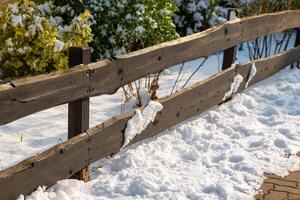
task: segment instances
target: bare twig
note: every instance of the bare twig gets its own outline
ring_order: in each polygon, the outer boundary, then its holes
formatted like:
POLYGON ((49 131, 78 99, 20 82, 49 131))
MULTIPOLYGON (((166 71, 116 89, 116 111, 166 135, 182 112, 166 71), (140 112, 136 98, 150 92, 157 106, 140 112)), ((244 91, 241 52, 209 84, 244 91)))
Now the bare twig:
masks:
POLYGON ((191 79, 197 72, 204 64, 208 58, 209 57, 205 57, 198 67, 197 68, 190 76, 187 80, 183 85, 181 88, 182 89, 184 89, 187 84, 191 79))
POLYGON ((184 61, 181 65, 178 75, 172 89, 170 94, 172 94, 174 92, 175 88, 178 83, 178 81, 184 67, 185 62, 184 61))

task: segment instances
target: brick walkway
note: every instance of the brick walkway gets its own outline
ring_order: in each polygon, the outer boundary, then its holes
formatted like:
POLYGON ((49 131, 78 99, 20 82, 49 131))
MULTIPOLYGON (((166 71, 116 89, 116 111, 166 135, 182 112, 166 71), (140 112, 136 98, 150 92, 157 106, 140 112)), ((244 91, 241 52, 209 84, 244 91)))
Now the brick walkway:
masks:
POLYGON ((256 200, 300 200, 300 171, 290 172, 290 174, 284 177, 277 176, 272 174, 269 174, 265 173, 265 175, 268 179, 265 179, 261 188, 262 192, 262 193, 256 196, 256 200))

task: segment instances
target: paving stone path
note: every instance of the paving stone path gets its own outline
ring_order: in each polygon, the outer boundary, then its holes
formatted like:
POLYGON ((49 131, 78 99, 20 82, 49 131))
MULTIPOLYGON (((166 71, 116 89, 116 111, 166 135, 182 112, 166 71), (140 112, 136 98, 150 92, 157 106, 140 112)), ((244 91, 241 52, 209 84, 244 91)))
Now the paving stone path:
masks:
POLYGON ((284 177, 279 176, 272 174, 265 173, 266 178, 263 183, 261 189, 262 192, 256 196, 256 200, 300 200, 300 170, 298 171, 292 172, 288 175, 284 177))

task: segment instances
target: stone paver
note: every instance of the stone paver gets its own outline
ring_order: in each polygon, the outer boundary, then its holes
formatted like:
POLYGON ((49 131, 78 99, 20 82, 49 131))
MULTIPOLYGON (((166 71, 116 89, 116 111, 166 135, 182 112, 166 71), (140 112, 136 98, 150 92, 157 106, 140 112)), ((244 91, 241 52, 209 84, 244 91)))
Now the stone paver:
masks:
POLYGON ((266 178, 263 183, 260 189, 260 192, 256 197, 257 200, 300 200, 300 170, 298 171, 292 172, 288 175, 284 177, 282 177, 272 174, 265 173, 266 178))

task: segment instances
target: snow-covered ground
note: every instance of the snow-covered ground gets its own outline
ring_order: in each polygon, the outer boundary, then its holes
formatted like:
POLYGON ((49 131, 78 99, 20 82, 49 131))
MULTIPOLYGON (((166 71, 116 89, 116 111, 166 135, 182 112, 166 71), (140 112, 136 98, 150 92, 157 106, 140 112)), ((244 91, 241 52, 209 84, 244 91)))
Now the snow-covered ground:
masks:
MULTIPOLYGON (((35 114, 16 121, 7 125, 0 126, 0 171, 12 165, 16 164, 24 159, 41 152, 59 143, 67 140, 67 105, 61 105, 35 114)), ((119 90, 115 95, 104 95, 91 98, 90 107, 90 127, 93 127, 114 116, 121 113, 122 109, 121 105, 122 97, 122 90, 119 90)), ((205 63, 189 82, 187 86, 191 85, 199 81, 207 78, 217 73, 221 70, 223 53, 217 53, 207 59, 205 63)), ((161 77, 159 82, 160 86, 158 93, 158 97, 161 98, 170 94, 178 74, 181 65, 180 65, 169 68, 167 73, 161 77)), ((196 59, 196 60, 185 63, 177 89, 180 90, 190 76, 199 65, 203 59, 196 59)), ((243 62, 248 61, 248 51, 244 44, 244 51, 238 51, 238 62, 243 62)), ((293 47, 293 42, 290 42, 289 48, 293 47)), ((291 40, 294 41, 294 34, 291 40)))
POLYGON ((293 70, 285 69, 274 76, 246 90, 246 92, 238 95, 231 101, 163 132, 159 136, 134 145, 125 149, 110 159, 106 159, 94 164, 92 175, 93 179, 87 183, 75 180, 67 180, 61 181, 49 190, 45 191, 40 188, 25 200, 82 199, 86 200, 99 199, 189 199, 252 199, 263 180, 263 172, 269 172, 281 175, 287 174, 289 170, 295 170, 300 168, 300 158, 294 156, 300 149, 300 70, 293 70))
MULTIPOLYGON (((264 171, 280 174, 286 174, 288 170, 299 169, 300 160, 292 155, 300 150, 300 100, 300 70, 291 71, 286 69, 273 77, 248 89, 245 93, 238 95, 230 102, 163 132, 158 136, 154 138, 127 148, 112 158, 99 161, 91 166, 91 172, 92 180, 87 184, 74 180, 67 180, 60 182, 52 188, 44 192, 41 188, 26 199, 42 200, 53 199, 195 199, 251 199, 262 181, 264 171)), ((67 140, 67 105, 61 105, 29 116, 4 126, 0 126, 0 170, 17 163, 26 158, 41 152, 59 143, 67 140)), ((90 109, 90 127, 94 126, 121 112, 122 90, 114 94, 91 98, 90 109)), ((190 81, 189 85, 204 79, 218 72, 222 63, 222 52, 210 57, 190 81)), ((160 78, 159 98, 169 95, 177 77, 180 65, 171 68, 160 78)), ((185 64, 178 90, 199 65, 202 59, 198 59, 185 64)), ((247 60, 247 51, 238 53, 238 61, 242 62, 247 60)))
MULTIPOLYGON (((67 117, 68 109, 67 105, 61 105, 32 115, 16 121, 7 125, 0 126, 0 170, 1 170, 19 162, 24 159, 43 151, 63 141, 67 141, 67 117)), ((122 90, 119 90, 115 95, 104 95, 91 98, 90 107, 90 127, 93 127, 114 116, 121 113, 122 90)), ((210 57, 201 69, 191 80, 188 85, 192 84, 213 75, 219 71, 221 62, 222 54, 218 54, 210 57)), ((181 65, 170 68, 162 77, 159 82, 160 86, 158 93, 158 97, 161 98, 170 94, 178 74, 178 71, 181 65)), ((183 69, 182 78, 180 79, 178 89, 182 86, 198 66, 202 59, 198 59, 187 63, 186 62, 183 69)))

